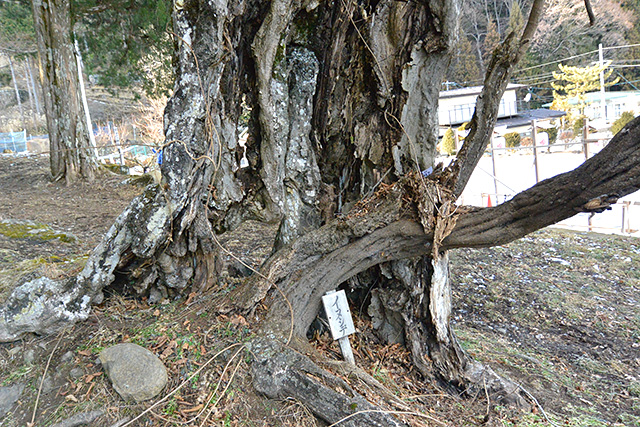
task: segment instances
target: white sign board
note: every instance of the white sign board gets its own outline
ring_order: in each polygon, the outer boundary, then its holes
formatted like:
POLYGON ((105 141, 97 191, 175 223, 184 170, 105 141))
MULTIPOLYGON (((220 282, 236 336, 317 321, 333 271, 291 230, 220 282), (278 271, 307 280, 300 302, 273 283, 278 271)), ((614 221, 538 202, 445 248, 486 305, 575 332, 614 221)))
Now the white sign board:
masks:
POLYGON ((344 290, 340 290, 340 291, 328 293, 322 299, 329 323, 330 328, 334 341, 354 333, 355 329, 344 290))

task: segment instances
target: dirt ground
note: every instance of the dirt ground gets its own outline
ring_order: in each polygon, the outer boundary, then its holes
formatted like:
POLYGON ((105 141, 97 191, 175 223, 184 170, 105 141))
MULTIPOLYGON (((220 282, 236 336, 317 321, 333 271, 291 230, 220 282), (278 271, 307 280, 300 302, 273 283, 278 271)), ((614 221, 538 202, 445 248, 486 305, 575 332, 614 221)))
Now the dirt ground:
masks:
POLYGON ((0 234, 1 248, 17 251, 22 257, 31 257, 35 254, 64 256, 73 251, 81 252, 90 250, 98 243, 115 218, 140 190, 134 186, 123 184, 127 177, 109 172, 103 170, 95 182, 90 184, 82 183, 69 187, 65 186, 64 181, 51 182, 48 166, 48 155, 43 155, 24 157, 14 157, 10 155, 3 155, 0 159, 0 219, 27 220, 47 224, 57 230, 73 234, 78 238, 75 245, 57 245, 53 242, 42 241, 42 245, 28 245, 19 240, 13 241, 0 234))
MULTIPOLYGON (((464 348, 475 358, 519 383, 530 395, 531 411, 499 406, 483 393, 464 397, 445 392, 433 378, 424 378, 411 367, 407 351, 399 347, 382 345, 372 333, 367 315, 355 311, 357 332, 352 338, 356 362, 370 377, 347 374, 330 360, 340 360, 338 346, 324 333, 312 341, 317 353, 314 357, 349 382, 352 387, 385 410, 403 412, 397 416, 412 426, 543 426, 640 426, 640 241, 633 238, 569 232, 561 230, 544 230, 506 246, 481 250, 460 250, 452 254, 455 328, 464 348)), ((320 426, 303 405, 293 400, 273 401, 254 394, 246 361, 250 356, 242 344, 252 335, 249 323, 240 315, 215 315, 206 296, 149 305, 144 301, 113 294, 84 322, 55 336, 29 336, 17 342, 0 344, 0 386, 25 385, 24 393, 0 426, 50 426, 79 413, 97 410, 104 412, 91 426, 166 426, 189 425, 218 426, 320 426), (168 368, 170 381, 164 393, 152 401, 136 404, 121 400, 95 360, 102 348, 125 341, 137 343, 158 354, 168 368)), ((41 274, 59 278, 76 273, 117 216, 141 188, 123 182, 127 177, 106 172, 93 183, 69 187, 49 181, 47 157, 17 157, 2 155, 0 159, 0 284, 7 291, 19 280, 41 274), (26 235, 15 225, 29 221, 26 235), (44 226, 46 233, 33 232, 44 226)), ((239 257, 256 265, 270 246, 264 236, 273 234, 273 228, 251 223, 232 236, 226 236, 222 242, 239 257)))

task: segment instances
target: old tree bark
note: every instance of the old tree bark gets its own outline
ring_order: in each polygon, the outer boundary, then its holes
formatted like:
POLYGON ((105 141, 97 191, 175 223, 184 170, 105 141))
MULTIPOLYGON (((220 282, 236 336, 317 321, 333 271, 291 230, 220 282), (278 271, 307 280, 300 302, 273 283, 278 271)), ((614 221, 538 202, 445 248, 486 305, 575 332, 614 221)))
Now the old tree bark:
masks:
MULTIPOLYGON (((544 1, 536 0, 522 34, 511 34, 496 52, 489 67, 469 136, 455 163, 446 170, 434 165, 438 92, 457 32, 459 0, 432 0, 423 2, 276 0, 269 2, 248 0, 231 3, 183 0, 175 2, 174 19, 177 76, 174 94, 165 111, 166 135, 161 185, 148 187, 120 216, 77 279, 61 284, 42 279, 24 284, 9 298, 0 311, 0 339, 11 340, 28 331, 52 332, 66 322, 87 317, 91 304, 101 302, 103 290, 125 274, 132 293, 157 297, 207 289, 219 281, 220 251, 216 236, 249 219, 280 222, 273 255, 244 284, 218 298, 212 308, 251 312, 262 332, 252 345, 255 388, 272 397, 294 396, 330 423, 352 413, 355 401, 359 410, 369 407, 348 386, 291 349, 305 347, 307 330, 319 312, 321 295, 341 284, 354 287, 371 278, 377 279, 369 311, 380 334, 390 340, 400 338, 411 351, 416 367, 460 388, 484 383, 508 395, 510 384, 470 359, 459 346, 449 324, 451 307, 447 250, 463 247, 482 247, 506 243, 582 211, 603 209, 616 198, 640 189, 640 119, 636 119, 597 155, 572 172, 544 181, 496 208, 470 208, 454 204, 485 149, 495 123, 499 102, 512 70, 534 32, 544 1), (246 143, 247 168, 239 168, 244 152, 238 136, 246 127, 249 137, 246 143)), ((359 425, 399 425, 388 416, 371 412, 350 420, 359 425)))
POLYGON ((91 147, 84 109, 80 96, 76 58, 74 51, 71 30, 70 5, 69 0, 35 0, 32 2, 36 37, 40 63, 40 78, 43 91, 50 145, 50 161, 51 171, 54 181, 64 178, 67 184, 78 179, 92 180, 97 166, 97 160, 91 147))

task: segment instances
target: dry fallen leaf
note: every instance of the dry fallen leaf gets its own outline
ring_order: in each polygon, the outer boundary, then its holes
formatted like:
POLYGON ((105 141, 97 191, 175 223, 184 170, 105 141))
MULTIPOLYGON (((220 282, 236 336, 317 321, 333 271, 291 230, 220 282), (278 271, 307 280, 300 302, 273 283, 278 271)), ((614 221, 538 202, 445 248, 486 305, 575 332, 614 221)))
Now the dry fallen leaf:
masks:
POLYGON ((97 372, 95 373, 86 375, 85 378, 85 383, 88 383, 92 381, 98 376, 102 375, 102 372, 97 372))
POLYGON ((192 301, 197 294, 196 292, 193 292, 189 294, 187 300, 185 301, 185 305, 190 305, 192 301))

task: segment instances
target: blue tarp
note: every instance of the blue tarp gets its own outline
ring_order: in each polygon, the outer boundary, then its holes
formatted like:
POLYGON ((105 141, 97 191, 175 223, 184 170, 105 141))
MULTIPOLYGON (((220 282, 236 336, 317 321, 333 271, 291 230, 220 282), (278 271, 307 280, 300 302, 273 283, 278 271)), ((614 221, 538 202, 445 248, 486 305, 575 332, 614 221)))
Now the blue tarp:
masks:
POLYGON ((23 152, 27 151, 26 140, 26 131, 17 132, 0 133, 0 153, 6 152, 4 150, 9 150, 14 153, 23 152))

